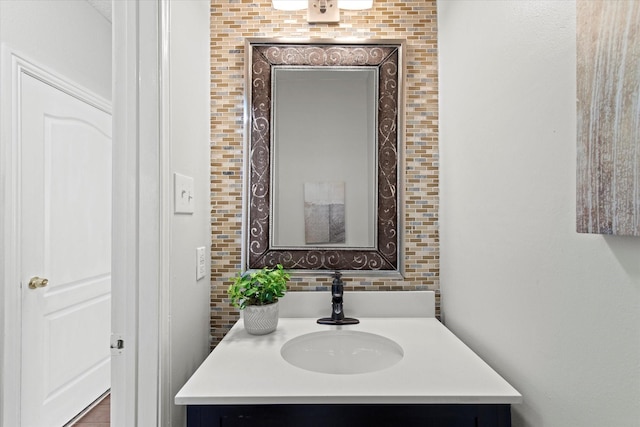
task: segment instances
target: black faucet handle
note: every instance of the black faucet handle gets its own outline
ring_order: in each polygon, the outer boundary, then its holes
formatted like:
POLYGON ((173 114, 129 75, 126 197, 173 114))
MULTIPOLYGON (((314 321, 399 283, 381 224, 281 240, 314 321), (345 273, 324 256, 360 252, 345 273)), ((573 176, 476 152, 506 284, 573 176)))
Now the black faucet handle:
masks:
POLYGON ((333 277, 332 290, 332 313, 331 317, 318 319, 316 323, 331 325, 351 325, 360 323, 357 319, 344 317, 343 308, 343 283, 341 279, 342 275, 338 270, 331 276, 333 277))
POLYGON ((342 284, 342 279, 341 281, 342 273, 338 271, 335 271, 333 275, 332 274, 333 280, 333 284, 342 284))

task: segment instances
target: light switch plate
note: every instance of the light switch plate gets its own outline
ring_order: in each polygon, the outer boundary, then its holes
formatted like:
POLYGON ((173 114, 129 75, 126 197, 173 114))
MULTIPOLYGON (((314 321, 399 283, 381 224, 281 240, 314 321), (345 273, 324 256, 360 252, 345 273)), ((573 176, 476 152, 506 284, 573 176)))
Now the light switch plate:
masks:
POLYGON ((174 213, 179 213, 192 214, 194 211, 194 182, 193 178, 178 173, 174 173, 174 213))

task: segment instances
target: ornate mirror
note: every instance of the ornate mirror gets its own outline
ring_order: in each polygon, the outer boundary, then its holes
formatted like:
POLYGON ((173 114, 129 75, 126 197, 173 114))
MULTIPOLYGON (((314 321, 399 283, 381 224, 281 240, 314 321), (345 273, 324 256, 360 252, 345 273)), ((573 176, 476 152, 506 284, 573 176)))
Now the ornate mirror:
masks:
POLYGON ((404 42, 396 40, 374 40, 349 43, 324 40, 298 42, 260 39, 248 39, 246 45, 247 60, 246 72, 247 80, 245 114, 246 129, 243 263, 246 270, 279 264, 290 270, 362 272, 368 275, 401 275, 403 270, 402 241, 402 133, 402 78, 404 42))

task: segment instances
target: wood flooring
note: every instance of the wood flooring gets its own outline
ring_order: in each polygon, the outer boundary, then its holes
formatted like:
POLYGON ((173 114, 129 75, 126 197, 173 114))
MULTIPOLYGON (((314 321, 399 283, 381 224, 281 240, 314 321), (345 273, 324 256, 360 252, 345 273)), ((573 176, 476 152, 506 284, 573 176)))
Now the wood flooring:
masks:
POLYGON ((102 400, 79 419, 67 425, 67 427, 110 427, 110 395, 106 395, 102 400))

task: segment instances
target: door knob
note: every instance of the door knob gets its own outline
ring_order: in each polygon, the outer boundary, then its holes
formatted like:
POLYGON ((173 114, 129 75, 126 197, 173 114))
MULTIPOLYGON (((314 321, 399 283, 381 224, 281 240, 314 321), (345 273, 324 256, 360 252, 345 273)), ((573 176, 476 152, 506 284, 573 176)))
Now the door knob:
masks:
POLYGON ((35 276, 31 278, 28 287, 31 289, 36 289, 41 288, 47 286, 48 282, 48 279, 35 276))

